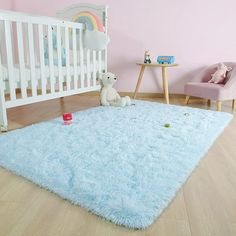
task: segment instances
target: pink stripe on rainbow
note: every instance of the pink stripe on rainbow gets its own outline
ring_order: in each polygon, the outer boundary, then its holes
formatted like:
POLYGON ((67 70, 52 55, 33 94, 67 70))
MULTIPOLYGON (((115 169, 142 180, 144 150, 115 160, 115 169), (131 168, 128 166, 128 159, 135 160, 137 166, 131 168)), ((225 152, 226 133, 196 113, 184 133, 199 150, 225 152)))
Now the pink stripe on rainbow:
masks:
POLYGON ((78 14, 73 17, 73 21, 78 22, 83 19, 83 21, 86 21, 91 27, 92 25, 92 30, 104 32, 104 28, 102 23, 98 16, 97 16, 94 14, 88 11, 82 11, 84 12, 79 12, 78 14))

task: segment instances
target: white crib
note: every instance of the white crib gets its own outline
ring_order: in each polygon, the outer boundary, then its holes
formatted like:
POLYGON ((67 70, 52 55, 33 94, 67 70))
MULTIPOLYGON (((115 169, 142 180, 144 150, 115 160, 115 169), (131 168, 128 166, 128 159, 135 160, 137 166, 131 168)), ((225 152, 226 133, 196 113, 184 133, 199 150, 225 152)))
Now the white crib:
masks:
POLYGON ((83 41, 82 41, 84 26, 83 24, 71 21, 73 14, 84 10, 93 12, 100 17, 107 33, 107 7, 87 4, 78 4, 70 7, 58 13, 56 18, 29 15, 12 11, 0 11, 0 123, 1 131, 6 131, 8 126, 7 113, 7 109, 10 108, 33 103, 91 91, 99 90, 100 86, 97 80, 97 73, 107 70, 107 49, 100 51, 92 51, 83 48, 83 41), (48 55, 47 62, 45 56, 45 45, 47 44, 48 55), (65 51, 65 58, 61 57, 65 51))

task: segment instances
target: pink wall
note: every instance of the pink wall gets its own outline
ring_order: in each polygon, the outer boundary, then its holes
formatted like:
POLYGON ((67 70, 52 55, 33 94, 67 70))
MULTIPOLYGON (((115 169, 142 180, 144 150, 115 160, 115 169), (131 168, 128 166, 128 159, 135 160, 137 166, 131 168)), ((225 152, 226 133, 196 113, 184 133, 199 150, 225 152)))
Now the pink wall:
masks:
MULTIPOLYGON (((141 1, 135 0, 96 0, 87 2, 109 5, 109 34, 111 38, 111 42, 109 46, 109 70, 115 72, 118 76, 119 80, 116 86, 119 91, 133 91, 135 86, 138 73, 138 69, 134 62, 143 60, 143 54, 146 49, 150 50, 153 60, 159 55, 175 55, 180 66, 177 68, 169 68, 168 74, 170 85, 170 91, 173 93, 181 93, 185 82, 189 80, 196 71, 203 66, 221 61, 236 61, 236 31, 234 30, 236 19, 235 8, 236 10, 236 4, 235 0, 216 0, 212 1, 200 0, 174 0, 170 1, 156 0, 141 1)), ((76 0, 12 0, 12 5, 15 10, 37 14, 54 16, 57 11, 71 4, 78 3, 76 0)), ((159 70, 150 70, 145 72, 145 77, 141 89, 142 92, 161 92, 161 75, 159 70)), ((6 1, 0 0, 0 8, 8 8, 6 1)))
POLYGON ((8 10, 12 10, 14 8, 13 3, 14 5, 14 0, 0 0, 0 8, 3 9, 8 10))

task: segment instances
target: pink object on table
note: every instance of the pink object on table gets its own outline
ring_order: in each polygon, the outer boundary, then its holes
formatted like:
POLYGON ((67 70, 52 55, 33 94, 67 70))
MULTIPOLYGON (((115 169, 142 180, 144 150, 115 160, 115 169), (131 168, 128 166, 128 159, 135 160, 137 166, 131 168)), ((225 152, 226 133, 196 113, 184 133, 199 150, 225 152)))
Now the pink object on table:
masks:
POLYGON ((205 69, 199 74, 194 77, 191 82, 189 82, 185 85, 184 90, 185 94, 188 96, 193 96, 211 100, 221 101, 228 100, 232 100, 236 98, 236 63, 234 62, 224 62, 225 65, 232 68, 232 70, 226 73, 226 77, 223 82, 222 84, 207 83, 211 80, 212 76, 211 75, 215 73, 217 69, 217 64, 215 64, 205 69))
POLYGON ((72 123, 72 114, 70 113, 64 113, 63 116, 64 125, 68 125, 72 123))

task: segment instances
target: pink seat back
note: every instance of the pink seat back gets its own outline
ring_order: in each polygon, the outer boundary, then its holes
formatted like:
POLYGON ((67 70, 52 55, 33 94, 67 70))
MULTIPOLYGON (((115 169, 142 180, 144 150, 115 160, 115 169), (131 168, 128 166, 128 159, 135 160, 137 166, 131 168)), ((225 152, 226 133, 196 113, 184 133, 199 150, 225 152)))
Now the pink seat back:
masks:
MULTIPOLYGON (((207 68, 203 71, 202 78, 202 82, 207 82, 211 79, 211 75, 217 70, 217 65, 219 64, 215 64, 207 68)), ((234 62, 223 62, 227 67, 231 67, 232 69, 231 71, 226 74, 226 79, 225 79, 223 84, 229 83, 227 82, 231 80, 232 75, 235 75, 236 69, 236 63, 234 62)))

